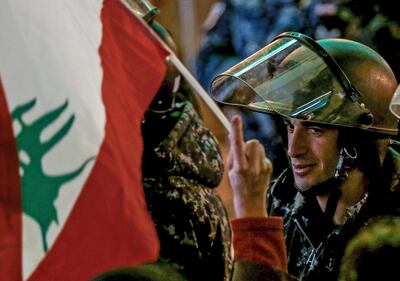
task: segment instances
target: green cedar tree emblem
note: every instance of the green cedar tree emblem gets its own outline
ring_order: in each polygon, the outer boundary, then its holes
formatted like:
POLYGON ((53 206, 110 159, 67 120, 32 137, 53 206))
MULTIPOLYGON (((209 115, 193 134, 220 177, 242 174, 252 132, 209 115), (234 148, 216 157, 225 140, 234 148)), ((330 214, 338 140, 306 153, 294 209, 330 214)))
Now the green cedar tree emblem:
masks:
POLYGON ((89 158, 79 167, 73 171, 62 175, 47 175, 43 168, 42 160, 49 151, 66 136, 74 122, 75 118, 72 114, 65 124, 46 141, 41 141, 40 137, 43 131, 62 114, 68 105, 68 101, 57 108, 46 113, 30 124, 26 124, 23 120, 23 115, 33 108, 36 102, 36 98, 26 103, 15 108, 12 113, 12 118, 14 122, 18 122, 21 128, 16 138, 18 152, 18 156, 22 153, 28 157, 28 161, 19 156, 19 163, 21 172, 22 194, 22 204, 23 212, 29 216, 38 223, 40 227, 44 252, 48 251, 48 244, 46 240, 46 235, 50 226, 53 221, 58 224, 58 217, 56 208, 54 203, 63 184, 77 177, 94 157, 89 158))

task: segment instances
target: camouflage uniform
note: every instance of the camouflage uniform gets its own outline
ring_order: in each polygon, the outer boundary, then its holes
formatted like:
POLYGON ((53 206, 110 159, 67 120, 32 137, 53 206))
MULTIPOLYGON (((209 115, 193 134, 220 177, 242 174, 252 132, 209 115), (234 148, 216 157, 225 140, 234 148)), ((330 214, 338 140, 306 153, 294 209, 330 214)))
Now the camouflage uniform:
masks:
MULTIPOLYGON (((298 8, 295 0, 228 0, 218 3, 220 8, 218 13, 206 21, 206 33, 196 60, 195 69, 196 76, 205 89, 209 89, 210 83, 214 76, 221 73, 263 47, 279 34, 286 31, 304 31, 304 15, 302 10, 298 8)), ((242 111, 245 139, 257 138, 265 146, 268 156, 274 164, 274 175, 279 175, 287 165, 284 148, 273 117, 259 113, 242 111)))
MULTIPOLYGON (((223 163, 217 141, 210 131, 203 124, 191 103, 187 102, 176 103, 173 111, 167 115, 177 121, 170 132, 158 145, 152 146, 145 140, 145 147, 143 161, 143 179, 145 194, 149 209, 158 232, 161 246, 161 257, 169 262, 190 280, 230 280, 232 267, 231 248, 231 230, 227 214, 215 188, 221 181, 223 174, 223 163)), ((160 130, 159 126, 155 123, 153 130, 160 130)))
POLYGON ((276 181, 269 191, 269 198, 270 214, 284 216, 287 249, 289 260, 289 272, 304 281, 315 280, 337 280, 341 258, 348 242, 360 228, 366 226, 370 218, 385 215, 400 215, 400 155, 390 148, 383 169, 377 172, 381 174, 379 185, 373 185, 361 201, 355 205, 347 209, 345 223, 339 226, 327 225, 323 215, 315 198, 305 198, 294 188, 292 175, 291 171, 285 171, 276 181))

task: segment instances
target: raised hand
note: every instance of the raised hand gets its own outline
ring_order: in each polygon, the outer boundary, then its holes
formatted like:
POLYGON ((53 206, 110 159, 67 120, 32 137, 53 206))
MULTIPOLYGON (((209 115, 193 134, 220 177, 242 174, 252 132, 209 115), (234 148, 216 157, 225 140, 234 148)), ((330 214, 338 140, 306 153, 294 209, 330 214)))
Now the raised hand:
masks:
POLYGON ((244 142, 243 136, 242 121, 239 116, 234 116, 231 121, 232 127, 232 131, 230 135, 230 149, 228 159, 229 179, 232 187, 234 208, 237 218, 250 217, 264 217, 268 215, 266 211, 266 193, 269 186, 272 172, 272 163, 266 156, 264 148, 259 141, 255 140, 244 142))

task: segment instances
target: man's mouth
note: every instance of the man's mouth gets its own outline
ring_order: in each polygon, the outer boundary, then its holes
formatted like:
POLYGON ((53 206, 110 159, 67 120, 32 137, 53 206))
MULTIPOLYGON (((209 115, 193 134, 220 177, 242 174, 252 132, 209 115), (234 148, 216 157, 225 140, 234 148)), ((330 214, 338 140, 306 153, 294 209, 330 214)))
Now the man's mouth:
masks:
POLYGON ((315 165, 313 164, 293 164, 292 162, 292 167, 293 173, 299 176, 303 176, 305 175, 312 170, 315 165))

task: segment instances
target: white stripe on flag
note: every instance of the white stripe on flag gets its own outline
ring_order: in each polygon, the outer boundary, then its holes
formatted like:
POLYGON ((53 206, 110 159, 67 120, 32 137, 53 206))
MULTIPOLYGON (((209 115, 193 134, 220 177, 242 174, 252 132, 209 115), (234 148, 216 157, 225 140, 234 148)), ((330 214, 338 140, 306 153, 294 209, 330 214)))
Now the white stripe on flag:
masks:
MULTIPOLYGON (((10 111, 36 98, 36 105, 24 115, 24 124, 30 124, 46 113, 68 102, 67 106, 62 114, 42 132, 40 137, 43 142, 49 139, 74 115, 74 121, 69 133, 42 158, 43 170, 49 176, 65 174, 77 168, 88 158, 96 156, 103 139, 105 120, 104 107, 101 100, 101 87, 102 73, 98 53, 101 37, 100 11, 102 6, 102 1, 64 0, 39 0, 33 1, 11 0, 1 0, 0 5, 0 72, 9 105, 10 111)), ((46 237, 49 248, 59 233, 93 165, 93 160, 79 176, 63 185, 55 202, 58 216, 58 223, 54 222, 49 226, 46 237)), ((40 229, 38 223, 26 214, 23 219, 23 275, 25 279, 31 274, 44 255, 40 229)), ((14 122, 15 136, 21 132, 21 124, 14 122)), ((20 160, 30 161, 29 154, 20 153, 20 160)))

